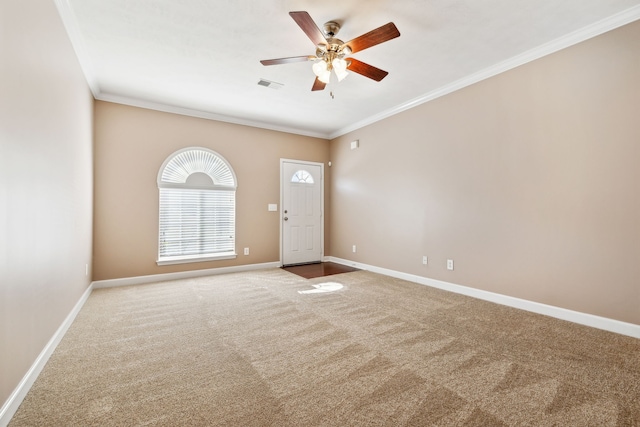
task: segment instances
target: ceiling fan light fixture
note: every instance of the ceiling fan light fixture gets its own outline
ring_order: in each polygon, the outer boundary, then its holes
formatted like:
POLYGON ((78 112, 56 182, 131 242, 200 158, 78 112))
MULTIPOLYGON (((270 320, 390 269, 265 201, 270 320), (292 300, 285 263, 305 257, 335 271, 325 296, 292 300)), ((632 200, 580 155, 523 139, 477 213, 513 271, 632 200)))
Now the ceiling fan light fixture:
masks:
POLYGON ((335 37, 340 29, 340 23, 333 21, 328 22, 323 26, 324 31, 320 30, 308 13, 304 11, 293 11, 288 13, 316 47, 315 55, 299 56, 265 60, 259 61, 265 66, 270 65, 283 64, 313 60, 312 69, 316 77, 311 91, 324 90, 326 85, 330 83, 331 77, 331 70, 335 70, 336 77, 340 83, 348 74, 347 70, 379 82, 389 73, 349 56, 352 54, 401 36, 393 21, 388 23, 351 40, 346 43, 335 37))
POLYGON ((312 69, 314 73, 322 83, 328 84, 330 80, 330 74, 331 70, 328 63, 324 59, 320 59, 313 64, 312 69))
POLYGON ((335 72, 338 79, 338 81, 342 81, 349 73, 346 71, 348 65, 346 60, 342 58, 335 58, 332 62, 332 67, 335 72))
POLYGON ((320 59, 320 60, 315 61, 313 65, 312 64, 312 69, 315 75, 319 77, 326 71, 327 71, 328 65, 324 60, 320 59))
POLYGON ((324 83, 327 84, 330 82, 331 75, 330 70, 327 70, 324 72, 319 76, 318 77, 319 80, 324 83))

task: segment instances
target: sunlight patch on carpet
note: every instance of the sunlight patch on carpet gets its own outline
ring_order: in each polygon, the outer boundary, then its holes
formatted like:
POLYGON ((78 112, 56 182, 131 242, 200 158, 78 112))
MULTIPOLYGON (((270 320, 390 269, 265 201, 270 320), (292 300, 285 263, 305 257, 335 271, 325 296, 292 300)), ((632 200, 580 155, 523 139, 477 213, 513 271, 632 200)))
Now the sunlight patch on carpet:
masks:
POLYGON ((342 289, 344 285, 334 282, 325 282, 327 283, 315 284, 311 285, 316 289, 302 291, 298 291, 298 293, 303 294, 323 293, 334 292, 342 289))

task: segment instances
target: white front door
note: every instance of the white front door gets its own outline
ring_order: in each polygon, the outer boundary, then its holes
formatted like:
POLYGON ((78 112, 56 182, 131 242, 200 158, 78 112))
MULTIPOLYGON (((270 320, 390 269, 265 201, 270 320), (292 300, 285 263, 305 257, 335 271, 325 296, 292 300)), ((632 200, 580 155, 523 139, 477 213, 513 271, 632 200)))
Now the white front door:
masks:
POLYGON ((318 262, 322 261, 323 251, 323 164, 282 159, 281 164, 281 178, 282 198, 281 202, 282 240, 282 265, 289 265, 318 262))

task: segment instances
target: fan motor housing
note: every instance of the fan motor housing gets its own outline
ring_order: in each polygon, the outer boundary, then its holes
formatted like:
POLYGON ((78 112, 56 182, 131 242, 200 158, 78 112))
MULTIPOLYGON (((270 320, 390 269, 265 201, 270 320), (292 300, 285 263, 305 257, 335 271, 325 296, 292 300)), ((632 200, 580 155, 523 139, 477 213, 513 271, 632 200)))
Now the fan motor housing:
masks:
POLYGON ((326 22, 323 26, 323 30, 326 36, 330 37, 334 37, 339 31, 341 27, 339 26, 341 25, 334 21, 328 21, 330 22, 326 22))
POLYGON ((316 56, 319 58, 324 58, 329 55, 342 57, 349 54, 352 50, 347 46, 346 46, 342 40, 333 37, 327 39, 327 45, 318 45, 316 52, 316 56))

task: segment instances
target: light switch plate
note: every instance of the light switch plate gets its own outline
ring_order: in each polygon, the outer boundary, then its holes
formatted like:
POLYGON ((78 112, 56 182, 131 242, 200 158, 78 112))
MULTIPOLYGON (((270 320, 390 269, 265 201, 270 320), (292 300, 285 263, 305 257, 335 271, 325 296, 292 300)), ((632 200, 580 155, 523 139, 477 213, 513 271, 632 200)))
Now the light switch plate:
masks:
POLYGON ((276 212, 277 210, 277 204, 268 204, 268 211, 276 212))

